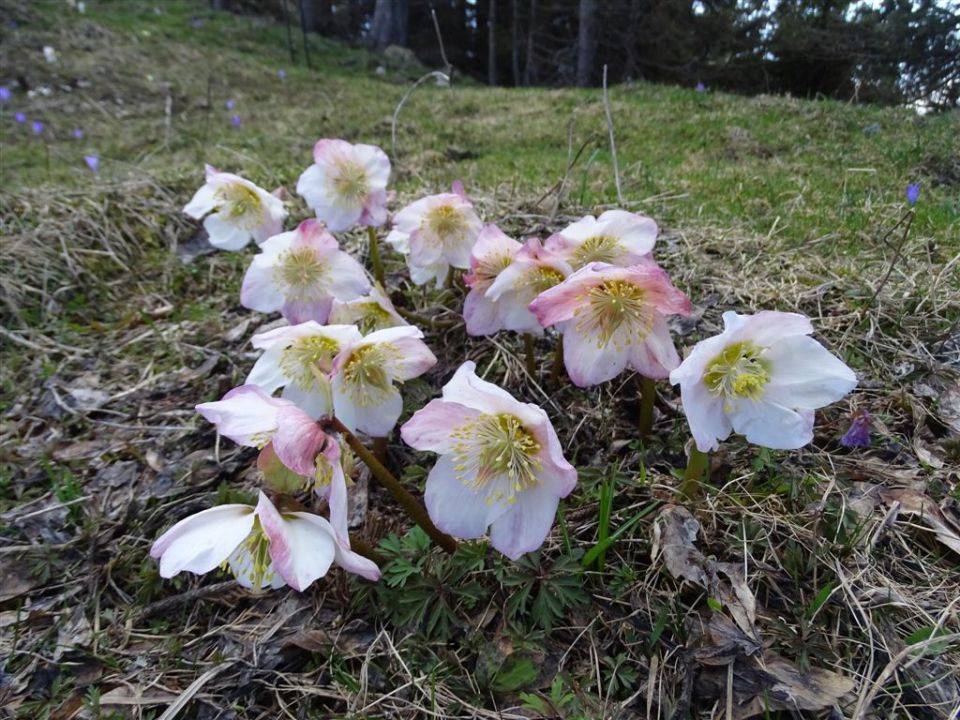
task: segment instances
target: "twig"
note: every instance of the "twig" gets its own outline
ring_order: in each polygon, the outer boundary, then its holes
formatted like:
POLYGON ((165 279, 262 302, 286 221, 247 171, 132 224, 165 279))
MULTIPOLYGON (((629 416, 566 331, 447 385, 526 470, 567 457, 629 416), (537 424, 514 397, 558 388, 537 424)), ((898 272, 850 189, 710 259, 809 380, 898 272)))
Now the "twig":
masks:
POLYGON ((894 255, 886 272, 874 292, 868 304, 873 305, 881 291, 887 282, 896 264, 899 259, 906 242, 914 217, 914 211, 910 209, 905 217, 906 223, 900 241, 896 247, 894 255))
POLYGON ((196 600, 220 593, 229 589, 239 587, 234 579, 200 587, 189 591, 151 603, 145 607, 137 617, 135 621, 139 622, 145 619, 183 604, 190 603, 196 600))
POLYGON ((307 32, 306 23, 306 19, 304 11, 304 0, 298 0, 298 6, 303 47, 304 51, 306 64, 308 69, 312 69, 311 59, 309 52, 307 32))
POLYGON ((613 160, 615 180, 618 202, 623 206, 624 200, 621 187, 618 160, 615 143, 613 124, 608 94, 607 75, 608 66, 605 64, 603 68, 603 98, 608 128, 611 151, 613 160))
POLYGON ((435 9, 431 8, 431 14, 438 41, 441 57, 445 65, 448 82, 452 83, 453 66, 450 63, 446 55, 438 20, 435 9))
POLYGON ((286 30, 287 43, 290 62, 294 63, 295 61, 291 29, 289 13, 287 6, 287 0, 281 0, 281 2, 286 30))
POLYGON ((396 107, 392 116, 391 123, 391 153, 395 162, 397 157, 396 144, 396 134, 397 122, 400 111, 410 95, 414 90, 429 79, 434 78, 450 82, 450 76, 440 71, 431 71, 420 78, 408 89, 396 107))

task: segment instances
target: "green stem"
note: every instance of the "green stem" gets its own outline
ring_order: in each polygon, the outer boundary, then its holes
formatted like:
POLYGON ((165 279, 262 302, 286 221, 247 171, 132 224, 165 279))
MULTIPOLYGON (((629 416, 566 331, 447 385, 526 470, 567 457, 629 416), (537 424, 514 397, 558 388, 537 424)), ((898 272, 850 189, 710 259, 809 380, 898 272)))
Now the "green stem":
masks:
POLYGON ((387 461, 387 437, 374 437, 372 440, 372 445, 373 454, 381 464, 386 465, 387 461))
POLYGON ((444 287, 445 290, 451 290, 454 286, 455 276, 456 270, 453 266, 450 266, 445 280, 444 287))
POLYGON ((532 380, 536 381, 536 359, 535 354, 536 350, 535 345, 535 339, 532 334, 526 333, 524 336, 524 340, 526 367, 527 372, 532 380))
POLYGON ((376 230, 373 226, 368 226, 369 246, 369 255, 373 274, 375 281, 385 288, 384 271, 381 260, 376 230))
POLYGON ((351 549, 358 554, 369 559, 379 565, 383 565, 387 560, 375 550, 373 546, 368 543, 363 539, 355 534, 350 534, 350 541, 351 549))
POLYGON ((690 454, 684 474, 684 478, 680 488, 681 494, 688 500, 695 500, 699 494, 700 484, 703 479, 708 475, 710 464, 708 453, 703 452, 698 449, 694 440, 691 446, 690 454))
POLYGON ((400 307, 396 307, 397 312, 404 318, 420 325, 428 326, 432 329, 447 329, 455 327, 462 322, 455 320, 445 320, 435 319, 400 307))
POLYGON ((639 434, 641 439, 646 439, 651 433, 653 428, 654 412, 654 407, 656 396, 656 388, 654 379, 643 376, 641 379, 641 390, 639 420, 639 434))
POLYGON ((367 466, 375 478, 384 486, 407 513, 445 552, 453 554, 458 547, 455 539, 439 530, 432 522, 425 509, 376 458, 353 433, 336 418, 328 418, 323 424, 341 434, 346 442, 356 454, 367 466))

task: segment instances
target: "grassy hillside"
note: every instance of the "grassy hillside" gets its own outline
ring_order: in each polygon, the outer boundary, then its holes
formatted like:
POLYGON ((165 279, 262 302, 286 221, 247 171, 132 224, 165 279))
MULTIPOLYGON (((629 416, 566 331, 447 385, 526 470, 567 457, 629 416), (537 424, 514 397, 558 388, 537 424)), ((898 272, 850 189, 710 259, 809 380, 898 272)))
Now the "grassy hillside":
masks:
MULTIPOLYGON (((385 579, 375 587, 336 572, 301 595, 288 590, 253 597, 217 574, 162 581, 147 551, 152 540, 177 519, 217 502, 248 500, 257 483, 253 452, 216 439, 191 408, 241 383, 255 358, 248 338, 272 318, 239 307, 238 287, 252 253, 210 253, 203 233, 179 211, 202 181, 204 162, 287 191, 292 223, 309 213, 292 191, 320 136, 379 144, 392 156, 397 196, 392 208, 461 178, 484 218, 516 236, 547 235, 579 216, 618 204, 601 91, 492 88, 455 78, 451 88, 428 81, 408 95, 391 142, 391 121, 398 104, 425 68, 396 66, 365 51, 311 37, 312 70, 288 60, 284 29, 261 19, 210 12, 205 2, 87 1, 84 15, 59 2, 0 2, 11 22, 0 28, 0 81, 14 91, 0 113, 0 263, 0 692, 0 703, 17 717, 157 717, 179 697, 182 717, 824 717, 949 717, 960 705, 958 466, 960 461, 960 116, 771 97, 750 98, 643 84, 609 89, 625 207, 653 216, 663 228, 656 256, 696 304, 692 319, 673 326, 681 348, 716 332, 724 310, 793 309, 812 316, 820 340, 855 368, 861 384, 852 396, 818 413, 816 441, 798 454, 766 451, 732 439, 716 456, 706 498, 690 509, 700 524, 692 561, 714 577, 709 589, 673 576, 666 547, 687 434, 674 389, 660 388, 657 431, 647 444, 636 441, 637 385, 629 375, 587 391, 551 379, 553 338, 538 342, 542 365, 529 377, 520 339, 504 332, 488 340, 465 337, 459 295, 411 287, 401 257, 387 256, 390 284, 409 309, 434 320, 424 331, 440 363, 427 375, 404 386, 405 418, 431 398, 465 358, 523 400, 544 404, 580 477, 544 549, 514 565, 475 542, 450 559, 429 547, 377 486, 362 479, 356 529, 382 545, 385 579), (837 441, 861 409, 874 417, 873 447, 849 451, 837 441), (620 531, 601 561, 583 562, 600 537, 620 531), (904 188, 919 182, 921 194, 909 226, 904 188), (83 159, 98 156, 96 175, 83 159), (728 682, 736 701, 726 710, 728 682)), ((432 456, 414 453, 394 436, 389 463, 419 493, 432 456)), ((363 238, 346 232, 340 241, 360 256, 363 238)))

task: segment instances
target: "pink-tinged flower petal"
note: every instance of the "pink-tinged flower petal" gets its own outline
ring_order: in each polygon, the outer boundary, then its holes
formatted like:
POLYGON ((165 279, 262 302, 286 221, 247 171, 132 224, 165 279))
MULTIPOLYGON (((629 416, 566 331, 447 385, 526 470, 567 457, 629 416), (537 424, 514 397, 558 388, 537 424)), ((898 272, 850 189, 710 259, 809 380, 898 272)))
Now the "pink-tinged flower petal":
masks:
POLYGON ((386 190, 380 189, 372 190, 363 209, 359 222, 365 226, 379 227, 386 223, 388 216, 387 203, 388 205, 388 195, 386 190))
POLYGON ((629 355, 628 346, 617 345, 612 342, 601 346, 594 337, 584 335, 578 330, 574 321, 570 321, 564 326, 563 343, 564 363, 571 380, 579 387, 586 387, 602 383, 619 375, 626 367, 629 355))
POLYGON ((666 315, 677 314, 684 316, 689 316, 693 308, 691 300, 671 283, 668 274, 653 261, 630 266, 625 270, 624 277, 638 286, 642 287, 650 303, 660 312, 666 315))
POLYGON ((483 290, 472 288, 465 298, 463 312, 467 334, 473 336, 482 336, 494 334, 503 328, 499 316, 497 304, 486 297, 483 290))
POLYGON ((220 213, 215 213, 207 216, 203 223, 204 227, 207 232, 210 244, 219 249, 233 251, 241 250, 250 242, 251 234, 243 228, 221 217, 220 213))
POLYGON ((301 300, 285 299, 280 309, 282 315, 289 323, 296 324, 312 321, 319 323, 327 323, 333 302, 333 296, 313 300, 301 300))
POLYGON ((331 275, 330 292, 336 298, 342 300, 353 300, 371 291, 371 284, 362 265, 345 252, 339 251, 329 257, 329 266, 331 275))
POLYGON ((328 533, 335 541, 334 547, 335 557, 334 562, 339 566, 348 571, 371 581, 376 582, 380 577, 380 571, 376 564, 351 550, 349 543, 336 542, 336 536, 331 525, 325 518, 315 515, 304 513, 291 513, 299 520, 314 526, 314 533, 328 533))
POLYGON ((785 338, 774 345, 762 356, 771 366, 771 379, 764 389, 764 399, 793 409, 817 409, 837 401, 849 393, 857 384, 857 377, 850 368, 815 340, 805 335, 797 335, 785 338))
POLYGON ((593 271, 589 266, 578 271, 561 283, 539 294, 529 305, 529 309, 544 328, 552 325, 571 320, 576 312, 584 304, 584 296, 588 287, 593 281, 593 271))
POLYGON ((538 427, 532 429, 537 440, 545 450, 541 457, 542 470, 541 477, 546 485, 552 488, 559 498, 563 498, 570 494, 576 485, 578 474, 576 470, 565 458, 561 444, 553 426, 544 413, 544 422, 538 427))
POLYGON ((389 181, 391 170, 390 160, 384 151, 376 146, 364 144, 355 144, 353 148, 354 157, 364 167, 372 188, 380 190, 385 189, 389 181))
POLYGON ((453 376, 442 388, 442 400, 456 403, 489 415, 495 415, 503 413, 514 415, 530 428, 537 428, 549 421, 544 411, 536 405, 517 401, 511 394, 494 384, 480 378, 475 374, 476 364, 472 361, 466 361, 457 370, 453 376))
POLYGON ((408 262, 408 266, 411 280, 414 284, 420 286, 425 285, 432 280, 438 288, 443 286, 449 270, 447 263, 441 259, 435 263, 423 266, 408 262))
POLYGON ((150 552, 151 556, 160 559, 160 576, 170 578, 183 571, 201 574, 214 569, 227 559, 237 546, 241 544, 251 532, 254 520, 253 508, 247 505, 234 504, 215 507, 187 517, 176 524, 155 541, 150 552))
POLYGON ((277 431, 272 441, 275 452, 282 462, 291 469, 306 477, 311 477, 315 471, 316 455, 327 441, 327 436, 316 422, 302 410, 291 405, 280 409, 277 415, 277 431))
POLYGON ((349 545, 348 514, 348 497, 346 480, 340 460, 339 451, 339 446, 336 441, 332 441, 329 447, 337 449, 336 457, 325 457, 331 468, 331 479, 327 492, 327 496, 329 508, 330 522, 339 543, 349 545))
POLYGON ((422 340, 423 334, 420 329, 409 325, 381 329, 369 334, 358 345, 364 345, 382 343, 388 344, 392 349, 390 362, 387 369, 393 378, 403 381, 419 376, 435 365, 437 359, 422 340))
POLYGON ((269 541, 269 552, 275 570, 293 590, 303 591, 314 581, 326 575, 334 560, 336 543, 333 534, 324 530, 307 519, 308 513, 291 513, 285 519, 262 492, 257 508, 257 514, 262 528, 269 541))
POLYGON ((742 401, 730 415, 734 431, 745 436, 748 442, 774 449, 797 449, 813 441, 813 413, 809 411, 796 411, 772 402, 764 401, 756 402, 742 401))
POLYGON ((198 220, 214 210, 217 206, 217 188, 214 184, 208 183, 199 188, 190 201, 183 209, 183 212, 192 218, 198 220))
POLYGON ((386 437, 396 424, 402 412, 403 406, 402 398, 398 390, 392 386, 377 397, 377 401, 361 405, 345 385, 340 375, 335 375, 332 384, 334 415, 352 432, 363 432, 372 437, 386 437))
POLYGON ((492 506, 486 503, 485 494, 466 485, 457 478, 456 464, 452 455, 441 455, 428 475, 425 490, 424 499, 430 518, 439 529, 455 537, 465 539, 473 539, 481 537, 485 534, 491 521, 488 516, 492 506))
POLYGON ((255 385, 244 385, 228 391, 221 400, 197 405, 196 410, 205 418, 216 426, 219 433, 243 446, 258 446, 256 440, 269 437, 277 428, 277 417, 280 409, 294 406, 288 401, 271 397, 261 388, 255 385))
POLYGON ((750 340, 762 347, 768 347, 781 340, 788 337, 811 334, 813 330, 811 321, 806 317, 800 314, 775 311, 761 311, 751 316, 741 316, 731 317, 735 313, 727 312, 723 315, 724 322, 728 329, 733 328, 737 330, 736 340, 750 340))
MULTIPOLYGON (((254 257, 246 273, 242 284, 240 297, 242 305, 247 308, 261 312, 270 313, 279 311, 283 306, 284 300, 274 281, 274 265, 267 256, 262 254, 254 257)), ((265 243, 264 247, 276 238, 272 238, 265 243)))
POLYGON ((544 484, 518 494, 515 504, 492 523, 490 530, 490 545, 511 559, 516 560, 523 554, 534 551, 542 545, 549 533, 554 520, 559 502, 559 498, 555 491, 544 484))
POLYGON ((452 452, 458 440, 450 435, 455 429, 476 419, 481 411, 444 399, 434 399, 424 407, 417 411, 401 428, 401 437, 409 446, 422 451, 432 451, 440 454, 452 452))
POLYGON ((701 382, 681 383, 681 399, 691 432, 699 450, 705 452, 716 450, 721 442, 729 436, 733 428, 731 421, 723 410, 724 400, 711 394, 705 384, 701 382))
POLYGON ((465 201, 469 202, 469 199, 466 194, 464 186, 461 180, 457 180, 453 181, 452 186, 452 193, 457 195, 465 201))
POLYGON ((631 258, 645 255, 652 252, 657 238, 658 228, 656 222, 648 217, 626 211, 613 209, 605 212, 598 218, 598 222, 605 225, 605 233, 617 237, 619 241, 628 251, 631 258))
POLYGON ((628 366, 645 377, 656 379, 664 379, 669 377, 671 371, 680 365, 680 359, 673 342, 668 325, 664 317, 658 315, 653 318, 651 328, 643 340, 630 344, 628 366))

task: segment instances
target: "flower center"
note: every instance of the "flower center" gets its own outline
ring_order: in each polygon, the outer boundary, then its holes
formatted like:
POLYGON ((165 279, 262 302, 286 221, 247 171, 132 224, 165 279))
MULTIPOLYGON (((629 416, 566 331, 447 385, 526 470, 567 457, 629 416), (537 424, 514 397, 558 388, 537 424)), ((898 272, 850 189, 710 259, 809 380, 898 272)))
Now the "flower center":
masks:
POLYGON ((351 205, 363 204, 369 194, 367 174, 363 167, 357 163, 348 161, 341 164, 338 168, 339 172, 332 178, 334 192, 344 204, 351 205))
POLYGON ((475 420, 457 428, 451 434, 457 441, 454 447, 454 457, 456 476, 459 481, 477 490, 486 489, 486 503, 491 504, 499 502, 514 503, 519 493, 540 484, 538 473, 541 467, 539 456, 541 446, 516 416, 505 414, 492 415, 481 414, 475 420))
POLYGON ((318 373, 327 374, 331 372, 333 358, 341 348, 334 339, 318 336, 297 338, 290 346, 283 350, 278 363, 282 371, 295 384, 306 390, 319 389, 318 373))
POLYGON ((243 542, 234 552, 226 562, 234 576, 238 579, 247 579, 254 589, 262 589, 273 582, 275 574, 269 552, 269 540, 262 528, 259 517, 255 517, 252 531, 243 542))
POLYGON ((460 211, 449 205, 440 205, 425 214, 421 223, 421 228, 430 242, 444 246, 456 244, 465 235, 467 228, 466 220, 460 211))
POLYGON ((393 327, 397 324, 396 319, 385 309, 378 302, 372 301, 359 304, 358 308, 360 313, 357 323, 361 333, 365 335, 378 330, 393 327))
POLYGON ((604 262, 614 264, 623 256, 622 248, 617 238, 611 236, 599 235, 590 237, 583 241, 571 254, 572 264, 575 269, 579 269, 592 262, 604 262))
POLYGON ((285 288, 287 299, 307 301, 320 299, 325 293, 326 285, 327 267, 315 251, 307 246, 285 250, 281 255, 275 269, 275 278, 278 284, 285 288))
POLYGON ((391 345, 384 343, 376 345, 363 346, 354 351, 343 367, 343 378, 346 386, 358 406, 362 407, 381 404, 392 389, 392 377, 387 369, 398 352, 391 345))
POLYGON ((745 398, 754 401, 760 400, 764 393, 764 387, 770 381, 769 363, 761 357, 763 349, 748 340, 729 345, 706 365, 704 376, 704 382, 711 393, 717 396, 721 396, 728 400, 745 398))
POLYGON ((217 190, 217 194, 221 200, 228 219, 235 224, 249 230, 255 229, 259 225, 263 210, 262 201, 254 190, 240 183, 233 182, 222 186, 217 190))
POLYGON ((625 280, 604 280, 601 284, 590 288, 585 295, 586 303, 578 308, 575 314, 577 321, 577 329, 581 334, 594 336, 599 347, 604 347, 612 341, 617 347, 621 343, 628 345, 642 341, 652 328, 652 311, 642 287, 625 280))
POLYGON ((511 264, 512 260, 512 254, 504 252, 479 263, 473 274, 474 281, 471 287, 482 289, 489 287, 501 272, 511 264))
POLYGON ((537 266, 527 271, 525 279, 525 285, 529 288, 533 295, 537 295, 557 285, 565 279, 565 276, 559 271, 551 267, 545 266, 537 266))

